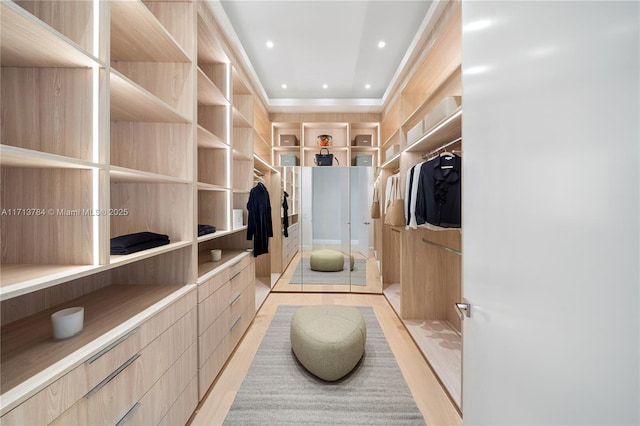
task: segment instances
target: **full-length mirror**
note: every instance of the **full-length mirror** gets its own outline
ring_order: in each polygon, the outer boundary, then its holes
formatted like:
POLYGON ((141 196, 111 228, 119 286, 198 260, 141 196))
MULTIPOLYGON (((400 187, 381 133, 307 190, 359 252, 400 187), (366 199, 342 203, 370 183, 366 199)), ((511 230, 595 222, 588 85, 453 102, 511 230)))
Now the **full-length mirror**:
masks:
POLYGON ((287 229, 289 235, 283 235, 282 247, 291 258, 273 291, 352 292, 380 293, 382 289, 373 251, 373 227, 370 215, 373 181, 373 169, 369 167, 296 167, 283 169, 282 174, 290 180, 283 180, 283 229, 287 229), (295 233, 292 239, 291 232, 292 226, 295 233), (291 244, 298 245, 292 251, 291 244), (290 255, 296 248, 298 253, 290 255), (294 173, 285 169, 295 169, 294 173))

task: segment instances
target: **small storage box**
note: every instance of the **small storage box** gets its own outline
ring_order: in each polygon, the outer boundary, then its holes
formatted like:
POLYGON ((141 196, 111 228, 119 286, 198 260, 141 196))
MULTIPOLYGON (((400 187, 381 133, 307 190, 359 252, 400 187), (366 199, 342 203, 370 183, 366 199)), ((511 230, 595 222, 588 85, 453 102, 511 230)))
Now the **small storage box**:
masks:
POLYGON ((298 146, 298 139, 296 135, 292 135, 290 134, 288 135, 280 135, 280 146, 298 146))
POLYGON ((387 149, 385 153, 385 161, 387 161, 390 159, 399 152, 399 144, 394 144, 387 149))
POLYGON ((426 114, 423 123, 423 128, 425 132, 428 131, 440 122, 452 114, 455 110, 461 106, 461 97, 457 96, 450 96, 444 98, 431 110, 426 114))
POLYGON ((241 209, 233 209, 233 229, 235 229, 239 228, 243 226, 243 210, 241 209))
POLYGON ((298 164, 298 158, 296 155, 290 154, 281 154, 280 157, 280 165, 283 166, 297 166, 298 164))
POLYGON ((372 144, 372 135, 356 135, 353 141, 353 146, 371 146, 372 144))
POLYGON ((372 161, 373 156, 370 154, 359 154, 361 155, 356 155, 355 160, 355 166, 372 166, 373 164, 373 159, 372 161))
POLYGON ((420 121, 413 127, 407 132, 407 143, 410 144, 418 140, 424 134, 423 121, 420 121))

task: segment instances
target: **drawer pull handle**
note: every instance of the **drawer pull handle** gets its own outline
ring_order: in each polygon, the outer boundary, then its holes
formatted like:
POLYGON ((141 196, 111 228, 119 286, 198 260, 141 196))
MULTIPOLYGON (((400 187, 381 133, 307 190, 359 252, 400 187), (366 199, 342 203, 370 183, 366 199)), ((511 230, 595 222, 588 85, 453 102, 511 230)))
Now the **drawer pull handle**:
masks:
POLYGON ((98 392, 119 374, 136 360, 140 357, 140 354, 136 354, 129 359, 98 384, 92 389, 83 397, 89 398, 98 392))
POLYGON ((139 331, 141 327, 137 327, 119 338, 103 349, 85 361, 85 364, 91 364, 105 354, 123 342, 131 336, 139 331))
POLYGON ((230 278, 230 281, 236 278, 236 277, 243 271, 239 272, 234 275, 230 278))
POLYGON ((230 306, 233 306, 240 298, 242 294, 241 292, 240 294, 239 294, 230 302, 230 306))
POLYGON ((132 415, 138 410, 142 403, 138 402, 120 419, 116 425, 117 426, 123 426, 132 415))
POLYGON ((234 321, 229 330, 231 331, 232 330, 238 325, 242 317, 242 315, 240 316, 234 321))

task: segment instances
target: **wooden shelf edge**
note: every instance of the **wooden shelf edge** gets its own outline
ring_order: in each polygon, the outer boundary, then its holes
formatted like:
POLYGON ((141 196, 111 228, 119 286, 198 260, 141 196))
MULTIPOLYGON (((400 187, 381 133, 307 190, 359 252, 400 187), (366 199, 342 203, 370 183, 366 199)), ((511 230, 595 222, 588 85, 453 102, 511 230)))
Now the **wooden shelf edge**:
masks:
POLYGON ((200 182, 197 183, 197 188, 198 190, 207 191, 212 191, 223 192, 230 191, 230 188, 218 185, 200 182))
POLYGON ((229 235, 234 233, 236 231, 230 230, 218 230, 214 233, 208 234, 198 237, 197 242, 201 243, 212 240, 229 235))
POLYGON ((229 105, 229 102, 221 91, 204 72, 200 67, 197 68, 198 74, 198 105, 223 106, 229 105))
MULTIPOLYGON (((10 284, 4 284, 0 289, 0 301, 3 301, 33 292, 55 286, 71 280, 82 278, 108 269, 108 265, 68 265, 65 269, 65 265, 51 265, 51 268, 64 269, 58 273, 44 272, 40 276, 17 282, 10 284)), ((33 265, 41 269, 47 268, 40 265, 33 265)))
MULTIPOLYGON (((252 255, 250 250, 240 250, 242 249, 233 250, 231 249, 226 251, 231 253, 231 255, 223 261, 214 263, 212 262, 208 262, 204 264, 199 265, 199 272, 197 282, 198 286, 211 278, 217 274, 231 263, 235 263, 246 256, 252 255), (207 272, 200 273, 200 269, 207 269, 207 272), (211 266, 211 268, 205 268, 205 264, 211 266)), ((224 249, 223 251, 223 258, 224 256, 224 249)))
POLYGON ((103 63, 66 36, 20 7, 12 1, 1 1, 0 12, 2 19, 2 45, 3 49, 2 60, 3 66, 50 67, 106 67, 103 63), (17 44, 11 51, 7 46, 17 44), (29 33, 29 38, 24 37, 25 32, 29 33), (36 43, 36 48, 32 45, 36 43), (34 62, 33 58, 38 58, 34 62))
POLYGON ((449 142, 461 137, 462 107, 458 107, 452 114, 435 125, 417 140, 410 145, 404 148, 403 152, 407 152, 426 151, 435 147, 431 145, 437 145, 445 142, 449 142), (450 136, 447 132, 451 132, 450 136), (443 140, 443 134, 445 135, 443 140))
POLYGON ((192 182, 187 179, 180 178, 149 172, 117 166, 110 166, 110 177, 112 182, 131 183, 167 183, 188 184, 192 182))
POLYGON ((186 284, 175 288, 177 289, 173 292, 137 314, 86 345, 23 382, 19 385, 3 393, 0 399, 0 416, 2 416, 35 394, 41 389, 47 386, 86 360, 93 354, 108 346, 146 320, 196 288, 196 284, 186 284))
POLYGON ((112 60, 123 61, 168 62, 179 62, 184 63, 192 61, 189 56, 171 34, 142 1, 120 1, 111 3, 111 32, 112 60), (151 54, 149 46, 154 46, 151 40, 161 47, 151 54), (136 50, 126 55, 118 55, 123 51, 128 51, 132 49, 136 50), (137 31, 129 31, 130 27, 135 27, 137 31))
POLYGON ((198 148, 206 148, 225 149, 231 146, 225 142, 224 139, 214 134, 210 131, 202 126, 203 125, 198 124, 197 128, 198 132, 198 148))
POLYGON ((179 112, 173 107, 163 100, 159 98, 149 91, 128 78, 116 70, 112 68, 109 76, 111 91, 111 121, 118 121, 149 122, 165 122, 190 124, 191 120, 179 112), (132 101, 136 101, 135 106, 132 101))
POLYGON ((80 159, 22 148, 10 145, 0 145, 0 164, 4 166, 38 168, 59 168, 82 169, 105 169, 104 165, 80 159))
POLYGON ((178 241, 170 244, 142 251, 127 255, 110 255, 110 266, 121 266, 166 253, 192 245, 192 241, 178 241))

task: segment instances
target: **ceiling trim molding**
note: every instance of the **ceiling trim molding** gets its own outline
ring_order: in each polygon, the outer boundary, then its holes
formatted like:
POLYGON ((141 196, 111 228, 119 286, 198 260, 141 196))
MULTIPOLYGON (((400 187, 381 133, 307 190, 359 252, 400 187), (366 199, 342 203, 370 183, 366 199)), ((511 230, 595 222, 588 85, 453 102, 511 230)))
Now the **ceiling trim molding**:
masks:
POLYGON ((430 35, 438 18, 452 0, 433 0, 431 5, 417 32, 382 97, 370 99, 309 99, 269 98, 220 1, 221 0, 204 0, 226 39, 228 46, 233 49, 240 63, 238 64, 248 75, 251 81, 249 82, 260 97, 269 112, 284 112, 288 113, 303 112, 335 112, 338 108, 341 112, 370 113, 381 113, 407 83, 415 65, 423 54, 430 35))

